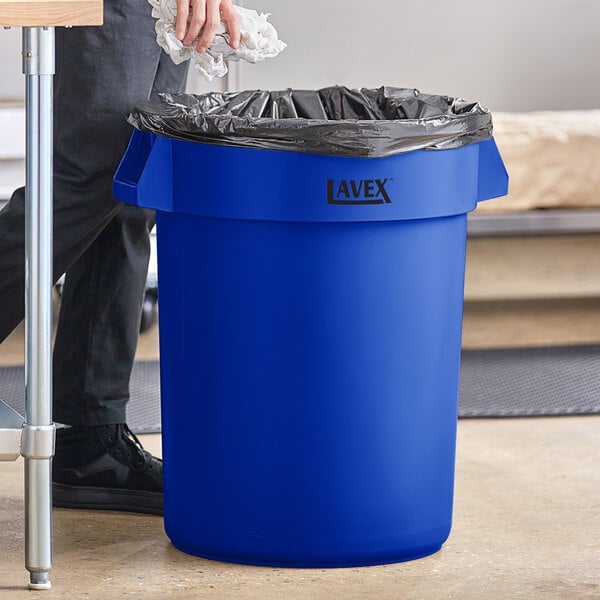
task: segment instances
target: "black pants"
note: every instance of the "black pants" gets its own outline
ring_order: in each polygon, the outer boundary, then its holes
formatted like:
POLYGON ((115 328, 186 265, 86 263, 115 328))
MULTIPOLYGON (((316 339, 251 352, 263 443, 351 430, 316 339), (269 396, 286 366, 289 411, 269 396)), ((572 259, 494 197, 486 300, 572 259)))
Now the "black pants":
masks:
MULTIPOLYGON (((156 44, 151 8, 146 0, 107 0, 105 4, 105 23, 104 27, 56 29, 56 47, 54 169, 54 279, 66 272, 66 276, 54 353, 54 421, 73 425, 96 425, 123 422, 129 393, 129 379, 136 349, 149 254, 149 231, 153 225, 153 212, 118 203, 112 196, 112 178, 132 131, 125 119, 133 106, 156 92, 182 90, 186 71, 185 66, 175 66, 156 44)), ((4 340, 24 317, 24 189, 18 189, 0 215, 0 341, 4 340)))

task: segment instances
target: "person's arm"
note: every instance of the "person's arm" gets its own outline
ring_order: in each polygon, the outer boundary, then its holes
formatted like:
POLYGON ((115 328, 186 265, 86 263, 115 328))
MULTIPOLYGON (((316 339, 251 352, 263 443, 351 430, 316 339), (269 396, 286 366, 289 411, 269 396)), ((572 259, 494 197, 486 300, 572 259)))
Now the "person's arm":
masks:
POLYGON ((240 37, 239 18, 231 0, 177 0, 176 36, 186 46, 192 45, 202 29, 202 34, 196 46, 197 51, 201 53, 207 50, 212 43, 216 32, 222 18, 226 25, 230 36, 230 45, 235 49, 239 48, 240 37))

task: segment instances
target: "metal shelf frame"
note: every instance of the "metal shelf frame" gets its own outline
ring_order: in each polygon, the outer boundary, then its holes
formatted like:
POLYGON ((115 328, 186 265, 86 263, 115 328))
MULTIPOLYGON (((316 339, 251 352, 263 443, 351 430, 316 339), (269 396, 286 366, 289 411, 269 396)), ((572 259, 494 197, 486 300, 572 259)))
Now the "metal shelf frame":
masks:
POLYGON ((540 209, 523 212, 484 214, 475 213, 469 215, 467 232, 470 237, 519 236, 584 234, 600 233, 600 209, 540 209))

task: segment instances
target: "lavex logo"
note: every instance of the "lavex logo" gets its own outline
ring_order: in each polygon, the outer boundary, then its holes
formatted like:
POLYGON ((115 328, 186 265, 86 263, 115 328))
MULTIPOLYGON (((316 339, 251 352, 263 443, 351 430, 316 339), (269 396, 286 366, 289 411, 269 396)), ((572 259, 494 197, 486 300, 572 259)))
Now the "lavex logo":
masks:
POLYGON ((385 187, 391 179, 354 180, 327 180, 327 204, 350 205, 363 205, 386 204, 392 202, 385 187))

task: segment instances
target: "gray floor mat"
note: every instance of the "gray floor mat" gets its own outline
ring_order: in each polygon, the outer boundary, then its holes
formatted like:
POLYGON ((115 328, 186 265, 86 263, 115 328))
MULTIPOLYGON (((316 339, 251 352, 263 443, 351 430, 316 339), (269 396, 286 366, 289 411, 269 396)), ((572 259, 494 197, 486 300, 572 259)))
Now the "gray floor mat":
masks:
MULTIPOLYGON (((133 369, 130 388, 131 398, 127 408, 127 415, 128 425, 135 434, 147 433, 157 433, 161 431, 159 388, 159 364, 156 360, 147 362, 136 362, 133 369)), ((6 367, 0 368, 0 399, 22 414, 24 410, 24 367, 6 367)))
MULTIPOLYGON (((600 414, 600 345, 562 347, 464 351, 462 357, 459 413, 461 417, 514 417, 585 414, 600 414)), ((128 407, 128 424, 135 433, 160 432, 159 375, 158 362, 137 362, 134 367, 131 388, 131 400, 128 407)), ((0 367, 0 398, 22 413, 24 404, 23 382, 24 372, 22 367, 0 367)))
POLYGON ((600 414, 600 345, 463 351, 462 358, 459 412, 461 417, 513 417, 588 414, 600 414))

